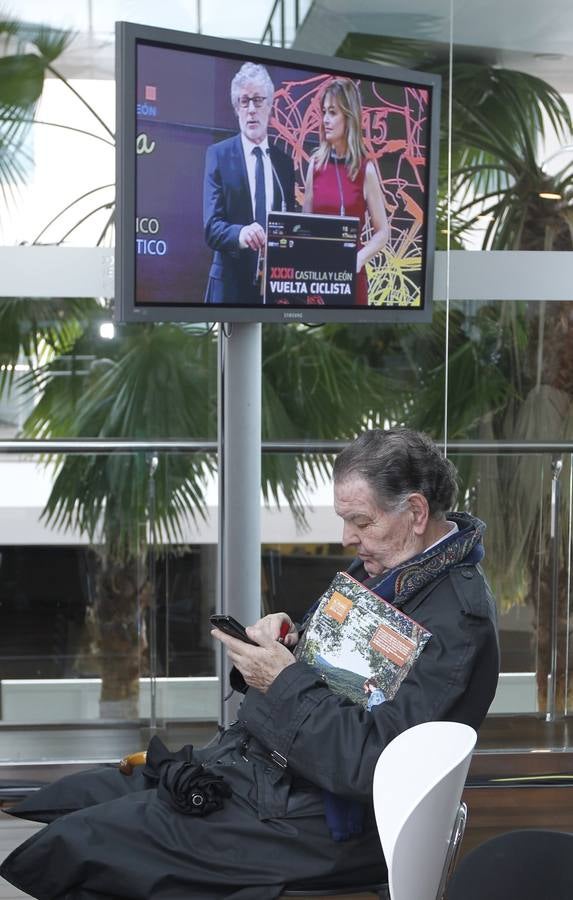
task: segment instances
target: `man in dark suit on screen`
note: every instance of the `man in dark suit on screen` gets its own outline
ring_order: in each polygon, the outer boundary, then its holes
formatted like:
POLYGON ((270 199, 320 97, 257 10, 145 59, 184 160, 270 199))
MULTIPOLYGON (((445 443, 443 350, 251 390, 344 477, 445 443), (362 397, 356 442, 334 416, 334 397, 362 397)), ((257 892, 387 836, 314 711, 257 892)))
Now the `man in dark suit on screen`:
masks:
POLYGON ((239 121, 240 133, 207 149, 204 182, 204 231, 207 244, 215 251, 209 275, 205 298, 206 303, 233 303, 262 304, 261 281, 261 265, 266 243, 266 213, 272 209, 294 211, 294 167, 291 159, 277 147, 269 145, 267 128, 273 102, 274 86, 267 71, 262 65, 246 62, 238 72, 231 83, 231 100, 239 121))

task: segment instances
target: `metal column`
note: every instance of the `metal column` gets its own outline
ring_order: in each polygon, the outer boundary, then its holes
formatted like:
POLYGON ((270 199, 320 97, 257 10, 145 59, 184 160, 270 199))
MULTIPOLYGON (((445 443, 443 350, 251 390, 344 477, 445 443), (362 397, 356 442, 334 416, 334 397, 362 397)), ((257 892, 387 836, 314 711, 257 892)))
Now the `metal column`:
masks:
MULTIPOLYGON (((261 440, 261 324, 221 325, 219 333, 219 422, 218 433, 219 487, 218 610, 232 615, 244 624, 251 624, 260 617, 261 604, 260 589, 261 580, 260 543, 261 440)), ((221 681, 220 722, 225 726, 234 720, 240 697, 224 698, 229 689, 229 668, 225 653, 221 650, 218 669, 221 681)))
POLYGON ((560 478, 563 466, 563 462, 561 456, 554 456, 552 462, 551 503, 551 515, 550 528, 552 563, 551 592, 551 655, 550 670, 548 674, 548 684, 546 721, 550 722, 555 720, 563 711, 557 709, 558 639, 559 575, 560 540, 560 478))

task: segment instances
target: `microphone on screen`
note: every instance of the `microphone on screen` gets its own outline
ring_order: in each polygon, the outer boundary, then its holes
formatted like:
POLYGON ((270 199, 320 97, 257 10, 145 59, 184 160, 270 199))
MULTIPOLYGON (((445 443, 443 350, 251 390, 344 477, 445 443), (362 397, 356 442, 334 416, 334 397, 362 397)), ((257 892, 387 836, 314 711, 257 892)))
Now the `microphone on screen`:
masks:
POLYGON ((270 147, 267 147, 266 154, 269 160, 269 161, 273 175, 273 177, 278 185, 281 197, 281 212, 286 212, 287 210, 285 196, 281 181, 279 177, 270 155, 270 147))

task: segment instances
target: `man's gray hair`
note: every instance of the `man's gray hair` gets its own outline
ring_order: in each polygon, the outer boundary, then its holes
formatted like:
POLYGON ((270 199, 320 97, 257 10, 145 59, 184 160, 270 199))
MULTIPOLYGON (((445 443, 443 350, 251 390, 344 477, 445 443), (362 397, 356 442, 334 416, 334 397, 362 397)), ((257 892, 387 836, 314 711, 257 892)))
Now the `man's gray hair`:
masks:
POLYGON ((335 482, 341 483, 350 478, 357 477, 363 479, 372 490, 381 509, 388 511, 398 511, 405 509, 408 496, 413 493, 420 493, 427 499, 431 517, 440 518, 455 505, 457 494, 457 473, 455 468, 429 436, 423 433, 404 428, 386 430, 376 429, 366 431, 336 456, 333 473, 335 482))
POLYGON ((231 83, 231 101, 234 108, 237 109, 240 95, 243 88, 248 82, 255 82, 264 85, 264 91, 270 103, 272 103, 275 88, 267 70, 264 66, 250 62, 246 62, 241 67, 234 77, 231 83))

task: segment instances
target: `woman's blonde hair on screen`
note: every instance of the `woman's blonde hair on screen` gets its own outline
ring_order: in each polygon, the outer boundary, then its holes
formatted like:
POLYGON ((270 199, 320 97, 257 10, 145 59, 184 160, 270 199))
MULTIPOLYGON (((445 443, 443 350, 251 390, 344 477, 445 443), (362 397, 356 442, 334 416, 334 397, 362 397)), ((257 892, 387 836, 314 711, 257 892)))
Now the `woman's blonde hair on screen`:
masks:
MULTIPOLYGON (((362 133, 362 104, 358 87, 353 80, 345 78, 336 78, 327 84, 323 92, 320 103, 321 110, 328 101, 334 101, 338 106, 343 114, 345 123, 346 153, 346 166, 351 181, 356 179, 366 155, 366 149, 362 133)), ((332 150, 326 139, 323 121, 321 114, 320 129, 320 144, 314 155, 315 164, 318 168, 322 168, 328 163, 332 150)))

